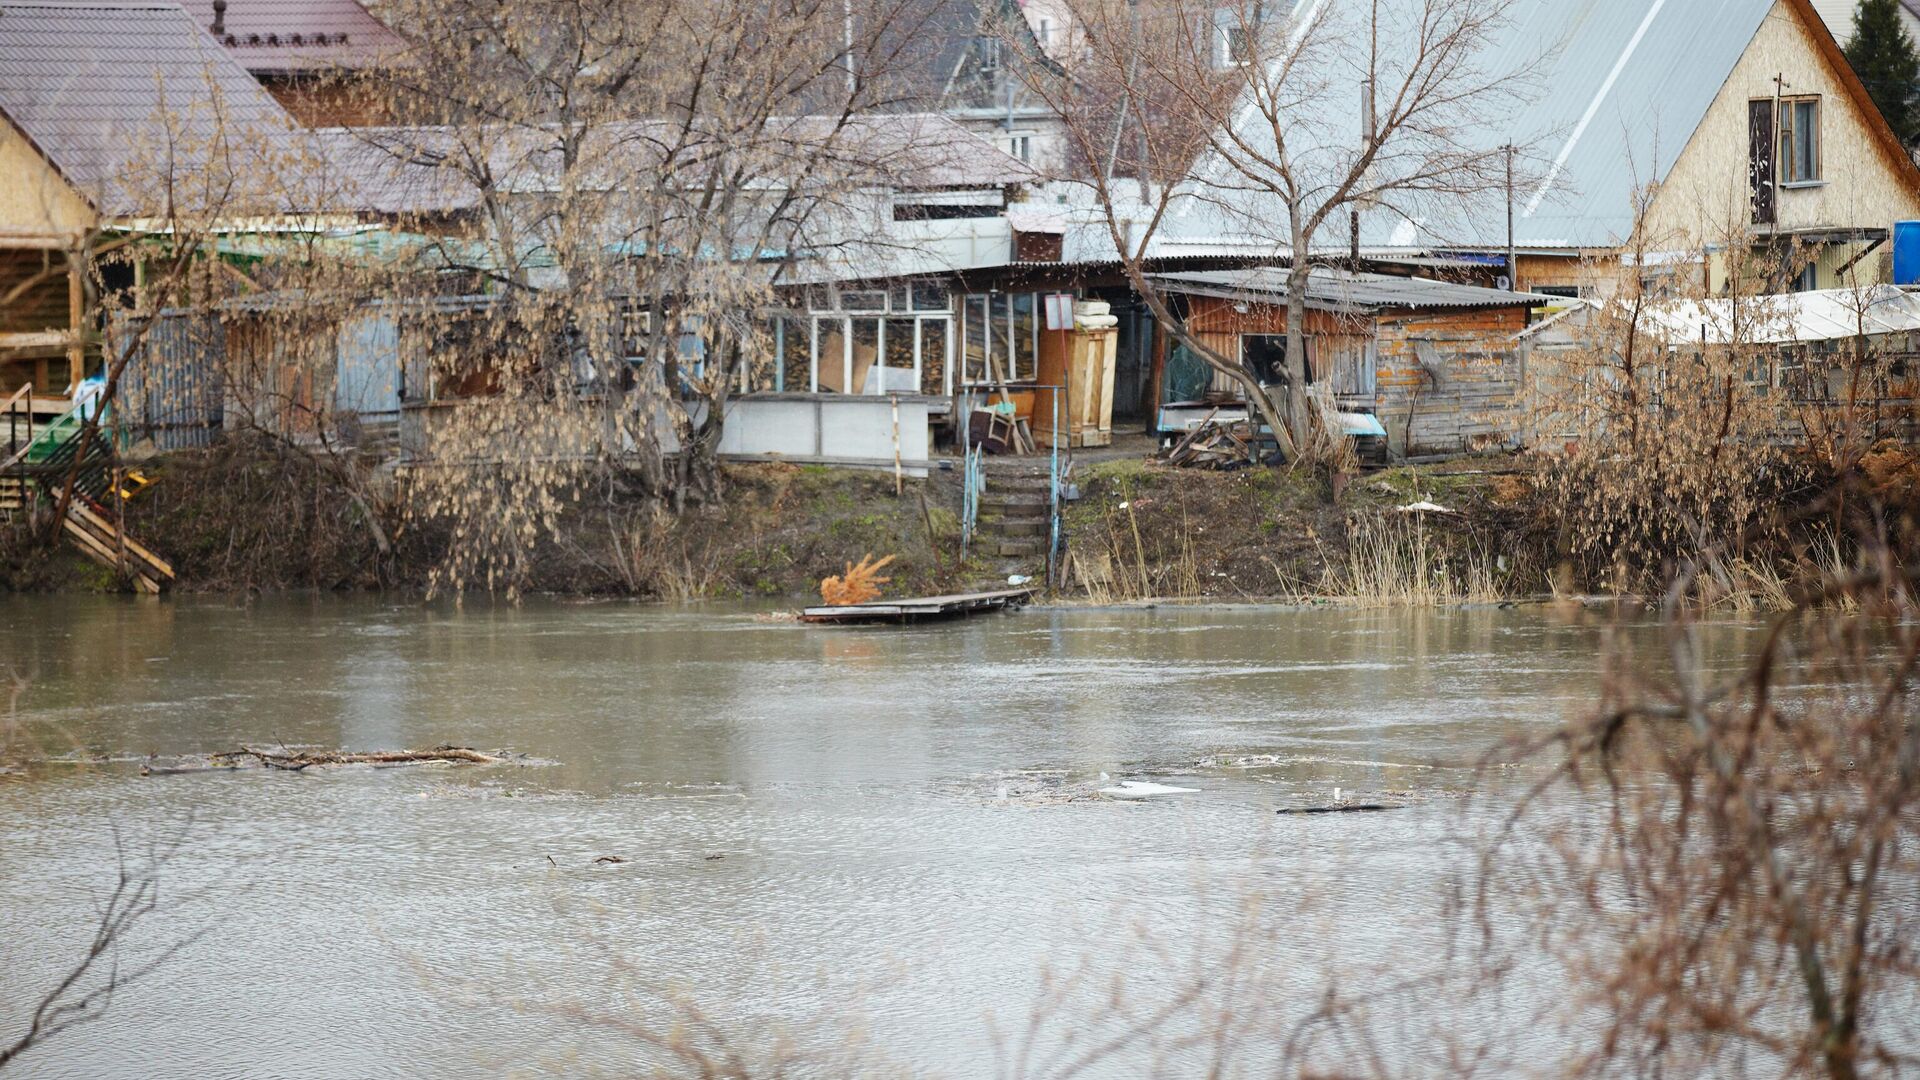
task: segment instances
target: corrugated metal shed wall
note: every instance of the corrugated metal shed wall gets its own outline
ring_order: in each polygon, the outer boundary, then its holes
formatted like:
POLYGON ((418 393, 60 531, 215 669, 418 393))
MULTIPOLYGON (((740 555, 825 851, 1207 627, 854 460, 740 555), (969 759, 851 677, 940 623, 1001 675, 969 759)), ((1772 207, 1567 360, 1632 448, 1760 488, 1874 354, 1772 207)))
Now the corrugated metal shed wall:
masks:
MULTIPOLYGON (((121 420, 133 440, 151 439, 158 449, 167 451, 209 446, 223 425, 224 388, 218 358, 225 350, 225 328, 217 318, 183 312, 169 312, 159 315, 135 358, 125 366, 119 391, 121 420)), ((113 339, 123 344, 140 331, 141 320, 122 320, 114 326, 113 339)))

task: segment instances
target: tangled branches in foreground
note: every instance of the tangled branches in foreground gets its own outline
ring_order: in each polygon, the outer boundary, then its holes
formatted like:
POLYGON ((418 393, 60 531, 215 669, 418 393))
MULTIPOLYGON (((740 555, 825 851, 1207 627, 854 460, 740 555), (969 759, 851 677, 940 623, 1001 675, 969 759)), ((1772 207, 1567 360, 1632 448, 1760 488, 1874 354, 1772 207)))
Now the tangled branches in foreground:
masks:
POLYGON ((1729 674, 1717 674, 1712 634, 1688 615, 1689 573, 1670 586, 1664 611, 1664 658, 1636 656, 1618 635, 1608 658, 1606 691, 1597 709, 1543 739, 1513 748, 1519 757, 1551 757, 1555 767, 1520 800, 1482 864, 1478 908, 1488 949, 1497 912, 1508 903, 1530 904, 1531 947, 1545 946, 1580 991, 1578 1023, 1598 1025, 1599 1039, 1575 1064, 1575 1075, 1772 1075, 1842 1077, 1903 1074, 1920 1063, 1919 967, 1912 945, 1920 931, 1920 703, 1910 685, 1920 661, 1920 627, 1912 623, 1912 570, 1884 562, 1877 569, 1834 582, 1776 620, 1756 660, 1729 674), (1588 798, 1570 821, 1549 813, 1544 795, 1566 788, 1588 798), (1522 854, 1521 821, 1554 836, 1544 853, 1522 854))

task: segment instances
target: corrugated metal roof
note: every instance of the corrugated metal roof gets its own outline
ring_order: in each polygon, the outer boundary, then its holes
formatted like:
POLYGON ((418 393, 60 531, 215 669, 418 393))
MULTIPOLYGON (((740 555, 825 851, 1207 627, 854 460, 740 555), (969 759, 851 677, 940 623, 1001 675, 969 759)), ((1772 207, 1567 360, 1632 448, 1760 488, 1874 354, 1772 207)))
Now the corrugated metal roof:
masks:
MULTIPOLYGON (((1549 249, 1616 246, 1631 230, 1634 188, 1665 176, 1767 17, 1776 0, 1525 0, 1510 7, 1471 62, 1477 85, 1508 80, 1512 93, 1477 116, 1430 118, 1436 125, 1453 121, 1460 140, 1487 153, 1509 143, 1536 146, 1537 161, 1523 162, 1523 172, 1546 172, 1550 182, 1516 193, 1515 242, 1522 247, 1549 249)), ((1440 193, 1422 199, 1404 198, 1398 210, 1363 214, 1363 245, 1414 251, 1439 247, 1503 248, 1506 241, 1506 198, 1496 193, 1472 204, 1456 195, 1440 193)), ((1359 80, 1330 79, 1325 89, 1314 88, 1315 115, 1289 131, 1293 154, 1344 155, 1359 135, 1359 80)), ((1283 206, 1245 190, 1223 194, 1233 207, 1217 213, 1199 199, 1174 225, 1193 236, 1267 235, 1277 237, 1286 220, 1283 206)), ((1420 24, 1409 12, 1390 13, 1418 0, 1385 0, 1380 53, 1385 64, 1414 50, 1387 37, 1420 24)), ((1327 17, 1352 19, 1362 0, 1295 0, 1321 7, 1327 17)), ((1315 240, 1316 247, 1344 248, 1348 226, 1344 218, 1315 240)), ((1199 175, 1232 187, 1231 172, 1214 163, 1199 175)), ((1248 123, 1245 134, 1259 145, 1262 124, 1248 123)))
POLYGON ((1737 311, 1733 299, 1692 300, 1646 308, 1643 314, 1651 328, 1675 344, 1697 343, 1723 345, 1737 340, 1745 344, 1777 344, 1843 340, 1861 336, 1920 332, 1920 293, 1891 286, 1878 286, 1866 289, 1821 290, 1743 299, 1737 311))
MULTIPOLYGON (((668 121, 623 121, 593 128, 580 155, 585 184, 610 188, 658 168, 664 150, 678 147, 677 157, 703 169, 715 159, 749 146, 748 174, 771 188, 809 171, 864 186, 912 190, 1020 185, 1037 177, 1029 166, 939 114, 886 113, 848 118, 809 116, 771 118, 765 130, 746 135, 731 131, 688 135, 668 121), (807 163, 825 160, 829 168, 806 170, 807 163)), ((425 126, 334 129, 320 131, 331 159, 365 194, 364 208, 388 213, 462 210, 478 205, 478 193, 461 172, 467 158, 483 159, 504 190, 519 193, 549 192, 557 188, 558 140, 530 127, 478 126, 459 128, 425 126)))
MULTIPOLYGON (((355 0, 228 0, 224 18, 225 35, 220 39, 230 53, 250 72, 277 72, 329 67, 358 67, 374 64, 403 50, 408 43, 355 0)), ((210 29, 214 21, 213 0, 179 0, 196 23, 210 29)))
POLYGON ((168 170, 177 178, 202 170, 219 147, 257 150, 261 143, 286 137, 295 125, 282 108, 175 3, 29 3, 0 0, 0 109, 83 195, 109 215, 152 213, 157 209, 156 163, 168 155, 168 170))
MULTIPOLYGON (((1310 307, 1339 311, 1403 309, 1534 307, 1544 303, 1541 296, 1424 279, 1345 271, 1316 266, 1310 273, 1307 299, 1310 307)), ((1286 302, 1288 269, 1280 267, 1259 267, 1237 270, 1149 275, 1178 293, 1182 291, 1275 305, 1286 302)))

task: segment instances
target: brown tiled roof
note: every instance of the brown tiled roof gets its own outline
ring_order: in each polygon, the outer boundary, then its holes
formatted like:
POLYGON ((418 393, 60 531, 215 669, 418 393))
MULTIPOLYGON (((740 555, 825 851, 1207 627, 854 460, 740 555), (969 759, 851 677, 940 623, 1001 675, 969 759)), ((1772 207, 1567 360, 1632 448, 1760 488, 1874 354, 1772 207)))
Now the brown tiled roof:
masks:
MULTIPOLYGON (((356 68, 372 65, 405 49, 406 42, 355 0, 228 0, 224 18, 224 35, 219 39, 244 68, 257 73, 307 70, 332 67, 356 68)), ((213 0, 179 0, 198 25, 211 29, 215 18, 213 0)))
POLYGON ((257 146, 286 136, 293 123, 283 109, 175 3, 67 3, 0 0, 0 115, 12 122, 84 197, 109 216, 157 213, 157 185, 150 183, 153 163, 172 153, 172 174, 183 177, 200 169, 217 144, 257 146), (235 138, 215 138, 222 131, 235 138))

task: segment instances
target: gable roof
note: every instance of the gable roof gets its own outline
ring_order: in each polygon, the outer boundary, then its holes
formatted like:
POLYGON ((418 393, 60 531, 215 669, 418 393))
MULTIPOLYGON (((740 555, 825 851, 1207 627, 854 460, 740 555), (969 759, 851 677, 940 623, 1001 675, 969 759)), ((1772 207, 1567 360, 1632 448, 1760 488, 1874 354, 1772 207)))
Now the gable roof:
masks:
MULTIPOLYGON (((1808 0, 1526 0, 1512 6, 1473 61, 1486 80, 1524 73, 1523 97, 1495 115, 1465 122, 1457 131, 1464 142, 1487 153, 1509 143, 1534 146, 1545 181, 1515 193, 1514 242, 1522 250, 1604 248, 1619 245, 1632 232, 1635 189, 1668 175, 1778 1, 1805 21, 1817 48, 1856 104, 1867 100, 1868 118, 1897 167, 1914 176, 1912 162, 1902 152, 1808 0)), ((1505 199, 1484 198, 1477 207, 1440 195, 1411 210, 1412 220, 1385 212, 1363 215, 1363 246, 1414 251, 1450 247, 1503 247, 1506 239, 1505 199)), ((1252 199, 1227 214, 1190 213, 1190 230, 1230 235, 1258 232, 1258 222, 1286 220, 1252 199)), ((1315 98, 1332 117, 1360 116, 1357 87, 1315 98)), ((1349 0, 1292 0, 1297 13, 1353 2, 1349 0)), ((1318 247, 1345 248, 1347 227, 1342 220, 1337 233, 1315 239, 1318 247)), ((1395 52, 1383 28, 1382 55, 1395 52)))
MULTIPOLYGON (((227 0, 220 42, 249 72, 274 73, 327 68, 359 68, 374 65, 406 49, 406 40, 372 15, 358 0, 227 0)), ((215 21, 214 0, 179 0, 198 25, 211 29, 215 21)))
POLYGON ((163 149, 171 154, 175 176, 206 168, 216 147, 246 146, 256 149, 286 135, 295 125, 283 109, 176 4, 127 2, 65 3, 0 0, 0 116, 11 122, 83 197, 108 216, 154 213, 154 192, 144 189, 138 175, 163 149))

